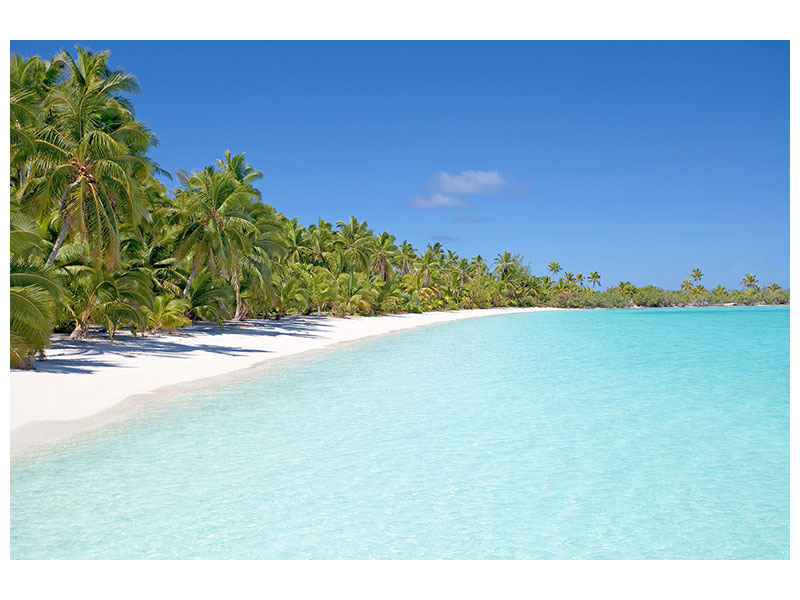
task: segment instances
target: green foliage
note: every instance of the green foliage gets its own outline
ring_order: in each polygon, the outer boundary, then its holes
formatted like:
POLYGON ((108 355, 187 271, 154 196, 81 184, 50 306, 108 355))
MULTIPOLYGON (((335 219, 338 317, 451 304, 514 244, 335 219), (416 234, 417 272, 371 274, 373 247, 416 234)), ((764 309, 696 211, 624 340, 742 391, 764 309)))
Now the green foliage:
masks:
POLYGON ((180 328, 191 325, 191 320, 184 316, 189 307, 189 303, 186 300, 164 295, 156 297, 153 302, 152 308, 145 308, 145 313, 147 316, 149 329, 153 332, 162 329, 171 333, 180 328))

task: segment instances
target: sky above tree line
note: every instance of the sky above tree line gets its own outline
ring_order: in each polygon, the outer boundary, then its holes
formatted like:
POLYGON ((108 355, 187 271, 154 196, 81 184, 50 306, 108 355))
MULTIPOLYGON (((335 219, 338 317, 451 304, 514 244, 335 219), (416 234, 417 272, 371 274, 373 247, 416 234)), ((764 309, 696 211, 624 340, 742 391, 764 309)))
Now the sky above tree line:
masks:
POLYGON ((258 185, 266 202, 308 226, 320 218, 334 222, 354 214, 378 233, 386 229, 420 248, 437 241, 468 258, 480 254, 489 260, 502 250, 522 254, 538 275, 554 260, 573 273, 599 271, 605 288, 622 280, 677 289, 692 268, 701 267, 707 283, 738 287, 744 273, 755 273, 762 284, 789 285, 789 42, 220 42, 12 41, 10 51, 46 57, 78 43, 93 50, 111 50, 110 64, 137 75, 143 93, 134 99, 138 119, 148 122, 161 140, 151 156, 166 170, 203 168, 228 150, 241 153, 266 176, 258 185))

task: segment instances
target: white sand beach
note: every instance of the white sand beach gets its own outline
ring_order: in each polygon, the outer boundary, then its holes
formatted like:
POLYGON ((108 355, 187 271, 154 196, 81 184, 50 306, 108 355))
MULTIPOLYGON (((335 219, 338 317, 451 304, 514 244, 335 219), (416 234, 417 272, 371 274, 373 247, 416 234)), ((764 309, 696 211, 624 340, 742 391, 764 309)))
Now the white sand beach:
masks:
POLYGON ((105 336, 73 341, 64 336, 55 336, 44 361, 36 361, 33 371, 12 370, 10 409, 11 450, 14 454, 116 421, 162 396, 246 376, 256 367, 287 357, 412 328, 465 319, 523 312, 558 310, 550 308, 499 308, 492 309, 344 318, 308 316, 230 324, 221 329, 213 324, 198 324, 171 335, 164 333, 137 338, 121 331, 112 343, 105 336))

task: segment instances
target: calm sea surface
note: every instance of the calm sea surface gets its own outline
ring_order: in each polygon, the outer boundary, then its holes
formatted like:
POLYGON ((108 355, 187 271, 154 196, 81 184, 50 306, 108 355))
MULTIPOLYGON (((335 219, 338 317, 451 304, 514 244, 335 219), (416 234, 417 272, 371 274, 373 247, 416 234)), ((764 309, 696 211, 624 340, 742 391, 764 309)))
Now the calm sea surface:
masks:
POLYGON ((11 473, 11 558, 224 558, 693 559, 785 559, 789 557, 789 307, 731 308, 573 311, 507 315, 451 323, 391 336, 284 364, 257 378, 177 396, 123 424, 41 455, 13 461, 11 473))

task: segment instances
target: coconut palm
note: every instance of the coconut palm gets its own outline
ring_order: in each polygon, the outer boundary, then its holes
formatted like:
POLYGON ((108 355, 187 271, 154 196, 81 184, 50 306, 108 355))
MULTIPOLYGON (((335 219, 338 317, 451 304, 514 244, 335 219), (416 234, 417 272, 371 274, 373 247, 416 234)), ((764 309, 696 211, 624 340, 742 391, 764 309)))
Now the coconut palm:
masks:
POLYGON ((146 315, 149 329, 153 333, 160 329, 173 333, 177 329, 190 325, 191 321, 183 315, 189 308, 189 303, 184 299, 180 299, 170 295, 162 295, 155 297, 151 308, 145 308, 144 312, 146 315))
POLYGON ((559 262, 555 261, 553 261, 548 265, 548 269, 554 279, 561 270, 562 272, 562 268, 559 262))
POLYGON ((147 216, 146 201, 142 186, 158 169, 144 154, 157 141, 144 123, 135 121, 130 103, 123 95, 139 92, 134 76, 107 67, 108 52, 91 53, 79 47, 75 58, 65 50, 53 60, 65 74, 63 81, 49 91, 42 101, 42 108, 48 115, 36 137, 34 167, 31 179, 36 181, 23 202, 23 209, 52 213, 61 225, 46 265, 52 265, 59 250, 69 237, 78 236, 88 241, 93 262, 114 266, 118 261, 120 221, 136 225, 147 216))
POLYGON ((682 292, 686 293, 690 293, 693 289, 693 285, 692 281, 688 280, 682 280, 680 288, 682 292))
POLYGON ((374 236, 367 226, 365 221, 360 222, 352 215, 348 222, 338 221, 337 226, 339 230, 336 235, 336 242, 342 251, 348 265, 357 270, 366 270, 369 264, 371 255, 374 245, 374 236))
POLYGON ((147 271, 140 269, 113 272, 102 266, 84 266, 72 269, 68 281, 71 299, 66 308, 74 323, 74 328, 70 337, 82 339, 87 335, 90 323, 97 323, 104 327, 112 340, 116 331, 123 327, 129 327, 136 331, 144 331, 148 326, 147 309, 153 307, 152 281, 147 271))
POLYGON ((600 284, 600 280, 601 278, 598 272, 594 271, 590 273, 588 280, 591 285, 593 289, 598 285, 600 284))
POLYGON ((393 262, 397 253, 397 248, 394 243, 395 237, 387 232, 383 232, 376 240, 374 246, 371 261, 371 266, 373 271, 377 276, 386 281, 393 276, 393 262))
POLYGON ((419 258, 417 262, 414 278, 414 284, 417 294, 417 302, 419 302, 423 288, 427 287, 432 289, 432 273, 439 268, 440 264, 437 254, 430 245, 423 254, 419 258))
POLYGON ((232 174, 210 168, 190 174, 180 171, 177 175, 185 187, 176 194, 183 220, 175 254, 176 261, 188 261, 190 271, 181 297, 187 298, 193 281, 200 269, 207 267, 227 278, 233 270, 239 258, 251 251, 253 246, 251 236, 258 231, 249 215, 241 209, 241 202, 251 198, 252 192, 248 186, 240 184, 232 174))
POLYGON ((744 276, 745 277, 741 280, 741 284, 747 289, 758 289, 758 278, 753 274, 749 273, 744 276))
POLYGON ((33 367, 33 357, 49 345, 49 340, 55 321, 57 306, 64 296, 63 289, 53 269, 32 261, 16 261, 12 259, 10 267, 10 351, 11 365, 29 369, 33 367))
POLYGON ((700 268, 694 268, 690 273, 690 275, 695 282, 698 283, 701 281, 704 276, 700 268))
POLYGON ((396 266, 400 275, 404 275, 411 272, 418 257, 416 251, 408 241, 403 241, 398 250, 398 254, 396 259, 397 263, 396 266))
POLYGON ((360 312, 367 313, 371 312, 371 305, 373 297, 372 291, 367 278, 364 274, 360 273, 349 272, 341 274, 336 281, 337 298, 335 308, 337 312, 347 314, 354 312, 360 312))
POLYGON ((332 230, 332 225, 320 218, 317 224, 309 226, 305 241, 308 258, 312 264, 320 266, 327 266, 327 262, 326 258, 333 249, 334 233, 332 230))

